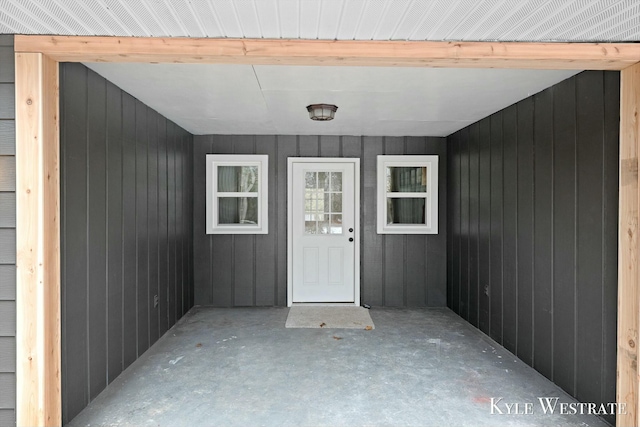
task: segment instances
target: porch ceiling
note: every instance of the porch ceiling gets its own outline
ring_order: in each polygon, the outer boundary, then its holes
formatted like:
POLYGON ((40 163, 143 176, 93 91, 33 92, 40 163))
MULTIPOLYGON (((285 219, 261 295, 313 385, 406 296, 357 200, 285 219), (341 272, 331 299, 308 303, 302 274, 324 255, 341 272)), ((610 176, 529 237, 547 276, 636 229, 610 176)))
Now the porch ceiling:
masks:
MULTIPOLYGON (((522 70, 269 66, 248 65, 112 64, 95 63, 88 66, 194 134, 292 134, 445 136, 513 103, 573 75, 575 71, 542 71, 522 70), (320 124, 309 120, 304 107, 311 103, 335 103, 339 108, 335 121, 320 124)), ((357 40, 580 41, 640 41, 640 2, 633 0, 609 2, 598 0, 535 0, 516 2, 508 0, 267 0, 105 0, 88 2, 73 0, 0 0, 0 33, 127 36, 357 40)))
POLYGON ((0 0, 0 33, 172 37, 289 38, 295 39, 382 40, 553 41, 632 41, 640 39, 640 2, 633 0, 606 1, 598 0, 483 0, 186 0, 110 0, 90 1, 68 0, 0 0))
POLYGON ((460 69, 369 67, 264 66, 212 64, 150 64, 92 63, 86 65, 134 96, 194 134, 237 134, 415 136, 446 136, 503 108, 544 89, 576 73, 570 70, 460 69), (311 121, 305 107, 313 103, 332 103, 339 107, 334 120, 329 122, 311 121))

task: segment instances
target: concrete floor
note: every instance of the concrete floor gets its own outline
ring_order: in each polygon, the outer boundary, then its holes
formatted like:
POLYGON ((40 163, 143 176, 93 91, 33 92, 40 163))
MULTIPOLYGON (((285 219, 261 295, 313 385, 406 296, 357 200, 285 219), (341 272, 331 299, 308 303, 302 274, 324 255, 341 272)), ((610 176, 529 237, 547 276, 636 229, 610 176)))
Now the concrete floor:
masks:
POLYGON ((371 331, 347 329, 285 329, 287 308, 220 309, 196 307, 114 382, 68 425, 71 426, 346 426, 607 426, 597 416, 544 414, 537 397, 559 397, 561 402, 576 402, 571 397, 447 309, 372 309, 370 313, 377 329, 371 331), (520 413, 528 402, 533 403, 533 415, 506 415, 505 403, 520 403, 520 413), (504 398, 497 406, 504 414, 491 414, 491 398, 504 398))

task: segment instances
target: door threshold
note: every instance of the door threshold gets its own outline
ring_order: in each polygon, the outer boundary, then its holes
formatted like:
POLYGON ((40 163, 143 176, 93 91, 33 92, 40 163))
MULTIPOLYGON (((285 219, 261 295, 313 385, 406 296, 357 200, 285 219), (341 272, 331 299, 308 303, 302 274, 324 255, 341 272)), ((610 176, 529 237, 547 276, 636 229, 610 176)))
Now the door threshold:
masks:
POLYGON ((358 306, 356 303, 352 302, 335 303, 327 302, 305 303, 297 302, 299 303, 291 303, 289 306, 291 307, 296 306, 330 306, 334 307, 338 306, 358 306))

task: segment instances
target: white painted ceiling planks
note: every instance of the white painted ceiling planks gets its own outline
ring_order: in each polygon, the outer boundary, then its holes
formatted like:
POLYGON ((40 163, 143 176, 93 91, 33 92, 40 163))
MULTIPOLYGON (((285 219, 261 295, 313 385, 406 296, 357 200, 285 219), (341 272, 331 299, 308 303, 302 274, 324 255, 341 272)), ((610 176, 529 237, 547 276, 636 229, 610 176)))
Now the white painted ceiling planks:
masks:
MULTIPOLYGON (((577 73, 573 71, 492 70, 410 68, 254 66, 245 65, 106 64, 87 64, 88 66, 194 134, 302 134, 416 136, 444 136, 577 73), (339 109, 335 120, 327 123, 309 121, 305 106, 317 102, 338 104, 339 109)), ((640 40, 640 0, 238 0, 0 0, 0 33, 164 37, 439 41, 444 40, 484 41, 519 41, 620 42, 640 40)))
POLYGON ((353 0, 52 0, 0 0, 0 33, 167 37, 198 37, 386 40, 551 41, 640 41, 640 0, 353 0))

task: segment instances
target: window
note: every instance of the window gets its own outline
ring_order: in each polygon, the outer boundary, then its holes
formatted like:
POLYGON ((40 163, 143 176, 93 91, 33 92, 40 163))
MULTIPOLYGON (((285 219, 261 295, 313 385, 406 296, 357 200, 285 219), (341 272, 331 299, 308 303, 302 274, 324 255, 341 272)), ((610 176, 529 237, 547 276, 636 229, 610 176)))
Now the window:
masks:
POLYGON ((206 155, 207 222, 206 227, 208 234, 268 234, 268 155, 206 155))
POLYGON ((377 161, 378 192, 377 203, 377 234, 438 234, 438 155, 418 156, 391 156, 379 155, 377 161))
POLYGON ((305 173, 305 234, 343 234, 342 217, 342 202, 343 198, 342 179, 342 172, 336 171, 313 171, 305 173))

